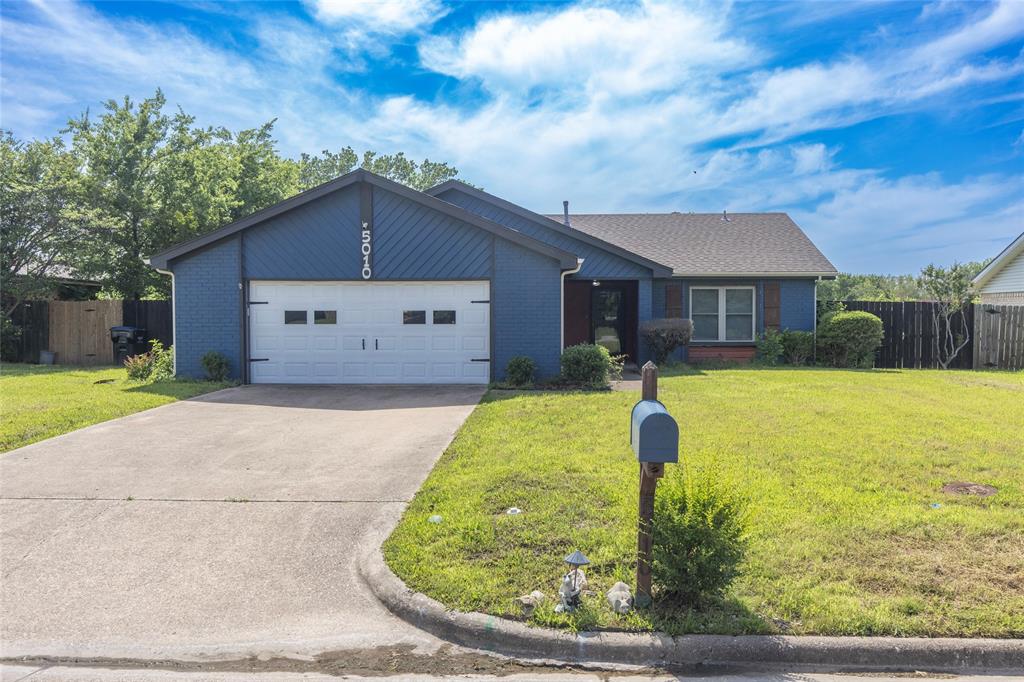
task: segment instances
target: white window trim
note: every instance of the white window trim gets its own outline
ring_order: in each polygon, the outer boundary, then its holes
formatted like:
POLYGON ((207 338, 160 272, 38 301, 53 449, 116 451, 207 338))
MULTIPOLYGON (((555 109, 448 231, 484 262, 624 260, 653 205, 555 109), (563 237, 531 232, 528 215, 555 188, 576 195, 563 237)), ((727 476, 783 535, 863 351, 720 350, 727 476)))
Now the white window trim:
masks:
POLYGON ((694 342, 737 343, 749 343, 755 340, 757 324, 756 316, 757 310, 757 294, 755 286, 690 286, 689 291, 689 306, 688 310, 691 321, 693 317, 693 290, 712 290, 718 292, 718 339, 693 339, 694 342), (732 339, 726 340, 726 290, 751 290, 751 300, 752 304, 751 315, 751 331, 750 338, 744 339, 732 339))

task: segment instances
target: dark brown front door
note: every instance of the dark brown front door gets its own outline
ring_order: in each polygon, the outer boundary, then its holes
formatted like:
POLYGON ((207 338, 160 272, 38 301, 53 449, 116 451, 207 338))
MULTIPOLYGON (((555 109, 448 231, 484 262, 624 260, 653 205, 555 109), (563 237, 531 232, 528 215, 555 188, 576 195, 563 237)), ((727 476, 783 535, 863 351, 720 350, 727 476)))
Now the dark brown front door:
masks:
POLYGON ((565 284, 564 303, 564 343, 566 347, 582 343, 596 343, 605 347, 614 355, 625 355, 633 362, 636 358, 637 314, 637 282, 625 280, 600 280, 596 287, 592 280, 567 280, 565 284))

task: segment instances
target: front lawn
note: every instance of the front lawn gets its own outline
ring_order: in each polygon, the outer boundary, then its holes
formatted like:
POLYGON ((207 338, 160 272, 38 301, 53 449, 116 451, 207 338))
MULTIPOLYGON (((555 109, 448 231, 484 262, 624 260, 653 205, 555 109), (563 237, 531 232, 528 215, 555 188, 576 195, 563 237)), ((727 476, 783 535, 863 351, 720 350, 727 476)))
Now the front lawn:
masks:
POLYGON ((519 393, 492 391, 474 412, 421 489, 383 549, 390 567, 411 587, 457 609, 516 616, 516 598, 536 588, 555 596, 564 556, 579 548, 593 561, 587 576, 597 593, 586 610, 569 620, 542 607, 534 617, 536 623, 689 632, 1022 637, 1024 622, 1024 373, 744 368, 681 372, 660 381, 660 397, 681 425, 681 465, 668 465, 669 476, 679 475, 683 466, 712 472, 746 499, 751 511, 750 545, 740 576, 720 603, 692 612, 658 607, 620 619, 603 606, 603 594, 616 579, 634 585, 638 468, 628 443, 627 422, 636 393, 519 393), (999 493, 987 498, 945 494, 941 486, 958 480, 995 485, 999 493), (520 515, 504 514, 512 506, 524 510, 520 515))
POLYGON ((178 380, 149 383, 128 382, 123 368, 50 366, 4 363, 0 368, 0 453, 93 424, 222 388, 231 384, 178 380))

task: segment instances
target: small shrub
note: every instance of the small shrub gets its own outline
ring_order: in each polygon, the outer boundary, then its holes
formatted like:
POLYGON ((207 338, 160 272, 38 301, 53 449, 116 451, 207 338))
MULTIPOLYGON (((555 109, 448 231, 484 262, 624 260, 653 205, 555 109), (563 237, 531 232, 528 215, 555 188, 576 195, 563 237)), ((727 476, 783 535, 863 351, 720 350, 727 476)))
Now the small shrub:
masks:
POLYGON ((760 361, 769 365, 777 365, 784 352, 782 337, 782 333, 774 329, 768 329, 761 335, 756 342, 757 356, 760 361))
POLYGON ((156 381, 163 381, 173 378, 174 372, 174 364, 173 347, 165 349, 161 341, 154 339, 150 341, 151 347, 149 354, 152 358, 151 363, 152 370, 151 375, 152 379, 156 381))
POLYGON ((826 316, 823 324, 818 331, 818 345, 823 357, 828 364, 837 367, 856 367, 869 368, 873 366, 874 354, 881 343, 883 336, 883 322, 876 316, 864 311, 842 311, 826 316))
POLYGON ((781 334, 781 341, 783 348, 783 355, 787 363, 793 365, 804 365, 810 360, 813 354, 814 346, 814 333, 806 331, 786 330, 781 334))
POLYGON ((675 350, 688 344, 691 338, 693 328, 691 320, 678 318, 650 319, 639 324, 639 330, 641 338, 650 351, 656 364, 660 366, 664 364, 675 350))
POLYGON ((660 598, 692 605, 704 603, 720 595, 736 576, 746 548, 747 512, 745 503, 707 471, 695 472, 685 471, 668 478, 655 499, 654 529, 652 559, 652 579, 660 598))
POLYGON ((228 379, 230 372, 230 366, 228 358, 219 352, 211 351, 203 355, 201 359, 201 363, 205 371, 207 380, 218 382, 222 382, 228 379))
POLYGON ((14 323, 6 314, 0 313, 0 359, 10 362, 14 362, 19 360, 18 356, 20 348, 19 343, 22 333, 22 328, 14 323))
POLYGON ((153 371, 153 355, 149 352, 126 357, 124 364, 129 380, 141 382, 150 379, 153 371))
POLYGON ((515 356, 509 360, 506 366, 506 381, 513 386, 528 386, 534 383, 536 371, 536 365, 532 358, 525 356, 515 356))
POLYGON ((605 347, 594 344, 579 344, 565 349, 562 354, 560 362, 562 379, 567 382, 595 388, 602 388, 607 386, 612 379, 621 374, 622 358, 613 358, 605 347))

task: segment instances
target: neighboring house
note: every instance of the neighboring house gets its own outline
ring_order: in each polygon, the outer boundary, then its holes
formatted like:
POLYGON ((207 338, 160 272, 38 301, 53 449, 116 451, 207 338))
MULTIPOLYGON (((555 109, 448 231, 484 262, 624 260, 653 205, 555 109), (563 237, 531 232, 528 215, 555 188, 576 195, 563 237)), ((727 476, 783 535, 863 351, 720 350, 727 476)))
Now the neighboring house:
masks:
POLYGON ((1024 233, 1022 233, 984 268, 972 281, 973 289, 980 297, 982 303, 995 304, 1024 304, 1024 233))
POLYGON ((175 347, 178 373, 190 376, 202 375, 200 357, 211 350, 228 356, 234 378, 253 383, 484 383, 502 378, 508 359, 521 354, 534 358, 541 376, 557 374, 562 347, 595 340, 639 363, 647 358, 638 336, 638 323, 656 317, 691 317, 697 333, 688 351, 691 361, 707 357, 751 358, 756 337, 767 327, 813 330, 815 322, 815 282, 837 275, 833 266, 785 214, 690 215, 678 214, 543 216, 453 180, 422 193, 360 169, 205 235, 151 256, 150 265, 173 276, 175 347))

